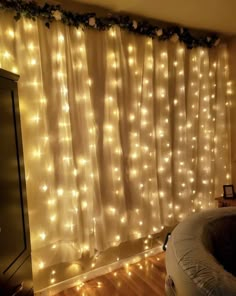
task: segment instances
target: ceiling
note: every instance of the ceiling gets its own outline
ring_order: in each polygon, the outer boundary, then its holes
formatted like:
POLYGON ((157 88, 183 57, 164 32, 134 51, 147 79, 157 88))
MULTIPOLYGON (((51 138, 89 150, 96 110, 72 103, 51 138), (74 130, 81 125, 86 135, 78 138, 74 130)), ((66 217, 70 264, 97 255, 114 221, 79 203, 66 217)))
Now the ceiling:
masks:
MULTIPOLYGON (((236 0, 71 0, 69 1, 82 3, 88 5, 95 5, 117 12, 124 12, 163 21, 167 22, 176 23, 191 28, 203 29, 225 33, 230 34, 236 34, 236 0)), ((61 0, 60 2, 68 2, 68 0, 61 0)))

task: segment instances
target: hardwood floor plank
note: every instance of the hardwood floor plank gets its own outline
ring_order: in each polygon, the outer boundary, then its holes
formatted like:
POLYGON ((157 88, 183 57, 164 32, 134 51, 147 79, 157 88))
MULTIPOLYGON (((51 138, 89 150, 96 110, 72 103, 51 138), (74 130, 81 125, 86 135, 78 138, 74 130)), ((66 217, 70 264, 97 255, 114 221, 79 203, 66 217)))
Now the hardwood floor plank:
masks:
POLYGON ((164 290, 166 273, 165 264, 165 253, 163 253, 153 256, 146 258, 135 264, 133 264, 96 278, 88 281, 82 284, 81 287, 76 287, 70 288, 54 296, 147 296, 165 296, 165 288, 164 290))
POLYGON ((124 279, 124 276, 122 276, 122 271, 118 271, 117 274, 117 276, 112 278, 113 277, 109 274, 105 276, 111 280, 109 281, 112 281, 114 286, 116 286, 116 289, 117 295, 122 296, 128 295, 127 294, 127 290, 129 294, 130 293, 131 296, 136 296, 136 295, 135 291, 133 291, 124 279))
POLYGON ((147 295, 160 295, 162 292, 162 287, 159 286, 158 282, 158 278, 157 276, 156 281, 151 280, 150 277, 152 276, 149 272, 148 275, 146 273, 145 277, 140 274, 136 274, 138 275, 137 281, 138 283, 142 281, 143 277, 144 278, 145 284, 145 290, 150 290, 150 293, 147 295))

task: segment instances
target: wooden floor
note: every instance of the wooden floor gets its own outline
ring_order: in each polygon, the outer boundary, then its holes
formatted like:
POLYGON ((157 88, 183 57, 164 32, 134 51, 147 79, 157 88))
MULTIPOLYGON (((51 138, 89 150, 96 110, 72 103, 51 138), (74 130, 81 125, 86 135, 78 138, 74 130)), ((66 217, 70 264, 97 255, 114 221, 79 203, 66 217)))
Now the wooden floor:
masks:
POLYGON ((149 257, 135 264, 124 267, 115 271, 81 284, 77 286, 64 291, 56 295, 57 296, 129 296, 165 296, 164 288, 165 278, 166 273, 165 266, 165 253, 162 253, 155 256, 149 257))

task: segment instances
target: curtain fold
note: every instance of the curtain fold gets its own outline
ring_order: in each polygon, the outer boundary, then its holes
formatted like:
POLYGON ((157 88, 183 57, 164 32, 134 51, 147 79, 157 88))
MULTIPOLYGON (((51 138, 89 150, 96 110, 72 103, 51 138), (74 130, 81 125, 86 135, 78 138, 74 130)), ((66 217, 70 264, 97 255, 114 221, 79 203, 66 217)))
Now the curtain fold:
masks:
POLYGON ((223 45, 213 49, 199 48, 188 50, 181 43, 161 42, 122 31, 117 27, 101 32, 67 27, 60 23, 53 23, 49 30, 39 19, 36 23, 26 19, 15 22, 11 13, 1 13, 0 40, 0 64, 2 68, 20 73, 19 90, 30 227, 34 271, 58 263, 76 260, 86 253, 90 255, 125 241, 141 238, 161 231, 164 227, 180 221, 189 214, 214 206, 214 198, 221 195, 223 184, 229 184, 231 179, 230 138, 229 110, 230 106, 227 47, 223 45))

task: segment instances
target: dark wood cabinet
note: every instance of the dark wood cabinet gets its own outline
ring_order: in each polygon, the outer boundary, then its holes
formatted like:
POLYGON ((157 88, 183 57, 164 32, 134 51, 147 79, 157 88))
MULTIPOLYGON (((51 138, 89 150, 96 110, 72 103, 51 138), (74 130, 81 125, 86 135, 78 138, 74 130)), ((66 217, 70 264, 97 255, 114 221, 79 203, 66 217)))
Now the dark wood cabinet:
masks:
POLYGON ((229 198, 227 199, 222 196, 223 197, 218 197, 214 199, 217 201, 218 205, 218 207, 225 207, 236 206, 236 201, 235 197, 234 199, 229 199, 229 198))
POLYGON ((17 83, 19 76, 11 73, 4 70, 0 69, 0 295, 9 296, 13 296, 33 295, 32 285, 31 255, 26 195, 24 167, 21 133, 19 106, 17 90, 17 83))

